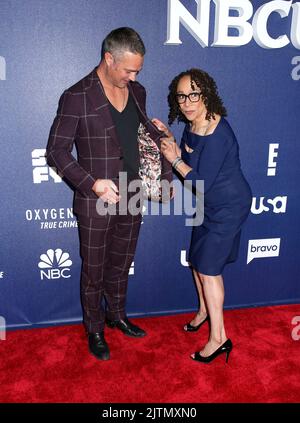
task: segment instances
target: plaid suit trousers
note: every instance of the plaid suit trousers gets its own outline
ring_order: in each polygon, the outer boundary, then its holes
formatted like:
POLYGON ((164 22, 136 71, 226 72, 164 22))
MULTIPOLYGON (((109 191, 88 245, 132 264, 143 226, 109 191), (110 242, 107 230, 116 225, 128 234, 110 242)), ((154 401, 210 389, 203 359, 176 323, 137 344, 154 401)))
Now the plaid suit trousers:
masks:
POLYGON ((128 281, 128 273, 133 260, 140 228, 142 218, 141 213, 135 216, 130 214, 122 215, 108 215, 95 218, 78 215, 80 246, 80 251, 82 259, 81 284, 81 299, 83 310, 83 320, 86 331, 90 333, 100 332, 104 330, 105 320, 105 316, 113 321, 125 318, 126 297, 128 281), (103 302, 105 300, 107 307, 106 311, 103 302))

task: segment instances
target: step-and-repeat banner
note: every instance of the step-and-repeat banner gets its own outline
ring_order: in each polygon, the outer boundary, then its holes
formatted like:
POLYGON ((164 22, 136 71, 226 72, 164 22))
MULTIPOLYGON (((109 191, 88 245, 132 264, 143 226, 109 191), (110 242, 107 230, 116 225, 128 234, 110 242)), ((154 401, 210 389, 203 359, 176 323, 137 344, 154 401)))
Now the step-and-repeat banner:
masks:
MULTIPOLYGON (((300 133, 300 1, 202 0, 0 0, 0 74, 1 200, 0 317, 10 328, 82 321, 79 291, 81 263, 76 219, 72 212, 73 193, 57 173, 46 165, 45 150, 49 132, 61 93, 91 71, 99 62, 102 39, 115 27, 130 26, 137 30, 144 40, 147 51, 143 69, 138 78, 146 88, 148 115, 167 122, 168 110, 167 102, 168 86, 175 75, 192 67, 199 67, 213 76, 228 112, 228 119, 238 138, 243 171, 254 193, 251 213, 242 233, 239 261, 227 266, 224 275, 226 291, 225 308, 300 302, 299 263, 300 231, 299 227, 300 133)), ((191 227, 186 225, 188 211, 167 213, 160 208, 151 212, 147 203, 144 209, 144 218, 135 258, 130 270, 127 308, 129 315, 147 315, 189 311, 197 308, 196 292, 186 258, 190 241, 191 227)), ((183 125, 174 124, 172 130, 179 141, 183 125)))

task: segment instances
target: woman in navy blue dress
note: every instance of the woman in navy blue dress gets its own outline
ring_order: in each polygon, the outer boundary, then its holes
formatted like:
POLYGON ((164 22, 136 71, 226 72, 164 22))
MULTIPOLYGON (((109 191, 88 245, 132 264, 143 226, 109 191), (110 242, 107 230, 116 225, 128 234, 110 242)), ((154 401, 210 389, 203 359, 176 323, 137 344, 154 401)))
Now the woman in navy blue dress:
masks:
POLYGON ((224 117, 227 113, 219 96, 215 82, 207 73, 199 69, 191 69, 175 77, 169 87, 169 125, 176 120, 186 123, 179 149, 172 134, 166 126, 157 119, 152 120, 157 127, 165 132, 166 137, 162 139, 161 148, 162 153, 184 179, 190 181, 195 189, 197 180, 204 180, 204 219, 201 225, 193 227, 189 256, 199 296, 200 308, 193 320, 184 326, 184 330, 189 332, 198 330, 204 322, 210 322, 210 336, 206 345, 191 356, 196 361, 209 362, 222 353, 226 353, 226 362, 232 349, 232 342, 226 335, 223 316, 224 290, 222 274, 225 265, 236 260, 238 254, 241 228, 249 213, 252 199, 251 190, 241 171, 238 144, 232 128, 224 117))

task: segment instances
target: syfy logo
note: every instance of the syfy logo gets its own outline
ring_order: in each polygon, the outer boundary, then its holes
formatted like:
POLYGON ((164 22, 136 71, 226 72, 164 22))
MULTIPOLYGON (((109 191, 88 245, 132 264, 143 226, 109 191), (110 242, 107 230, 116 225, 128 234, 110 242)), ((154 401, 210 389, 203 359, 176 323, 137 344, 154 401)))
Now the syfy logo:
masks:
MULTIPOLYGON (((273 213, 284 213, 286 212, 287 200, 287 196, 277 196, 273 199, 269 199, 265 201, 265 203, 269 204, 272 208, 273 213)), ((251 213, 256 214, 260 214, 264 212, 268 212, 271 208, 265 204, 264 204, 265 197, 260 197, 259 201, 259 205, 257 207, 257 198, 255 197, 254 196, 252 200, 251 213)))
POLYGON ((4 57, 0 56, 0 80, 6 80, 6 62, 4 57))
POLYGON ((46 254, 41 254, 40 259, 41 260, 38 265, 39 268, 43 270, 40 271, 41 280, 47 279, 49 280, 63 278, 70 278, 70 267, 72 264, 72 262, 69 257, 70 257, 68 253, 64 252, 60 249, 52 250, 54 249, 49 249, 46 254))
POLYGON ((4 277, 4 272, 2 271, 0 271, 0 279, 3 279, 4 277))
POLYGON ((280 238, 274 238, 272 239, 261 239, 249 240, 248 244, 248 248, 247 263, 248 264, 254 259, 256 258, 275 257, 279 256, 280 246, 280 238))
MULTIPOLYGON (((251 25, 248 21, 253 16, 253 6, 250 0, 213 0, 215 7, 214 38, 211 47, 229 47, 240 46, 248 44, 253 38, 260 47, 268 49, 282 48, 291 42, 295 48, 300 49, 300 2, 292 3, 292 1, 278 0, 270 1, 260 6, 254 14, 251 25), (292 20, 290 34, 290 40, 285 33, 277 38, 272 38, 268 31, 268 21, 271 14, 275 13, 279 14, 281 18, 287 17, 292 9, 292 20), (238 35, 229 35, 229 28, 237 29, 238 35)), ((209 46, 209 34, 210 10, 211 0, 195 0, 197 7, 197 14, 196 18, 187 10, 180 0, 168 0, 168 13, 167 40, 164 44, 171 45, 176 45, 182 43, 179 37, 180 27, 181 23, 186 29, 196 40, 203 47, 209 46)))
POLYGON ((56 169, 48 166, 46 160, 45 154, 47 149, 36 149, 32 151, 32 166, 34 167, 33 172, 33 183, 38 184, 45 181, 49 181, 49 176, 53 179, 56 184, 62 182, 61 176, 57 173, 56 169))

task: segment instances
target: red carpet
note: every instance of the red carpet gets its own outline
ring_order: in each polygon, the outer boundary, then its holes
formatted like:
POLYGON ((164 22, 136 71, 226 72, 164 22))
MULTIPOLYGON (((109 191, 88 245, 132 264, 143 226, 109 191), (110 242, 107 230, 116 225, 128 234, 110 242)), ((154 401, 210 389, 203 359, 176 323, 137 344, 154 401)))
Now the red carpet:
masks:
POLYGON ((136 323, 141 325, 148 333, 147 337, 139 340, 126 337, 117 330, 106 329, 106 335, 111 351, 111 361, 100 362, 87 352, 87 344, 82 325, 63 326, 40 329, 9 331, 5 341, 0 341, 0 402, 92 402, 105 403, 128 402, 145 403, 157 402, 161 403, 244 402, 300 402, 300 340, 293 340, 291 335, 293 329, 292 318, 300 315, 300 305, 280 306, 244 309, 224 311, 227 331, 234 344, 234 348, 229 358, 229 362, 225 365, 225 353, 209 364, 196 363, 189 358, 189 354, 200 348, 207 341, 208 329, 206 323, 198 333, 189 334, 182 332, 182 325, 193 316, 190 314, 150 318, 132 319, 136 323))

